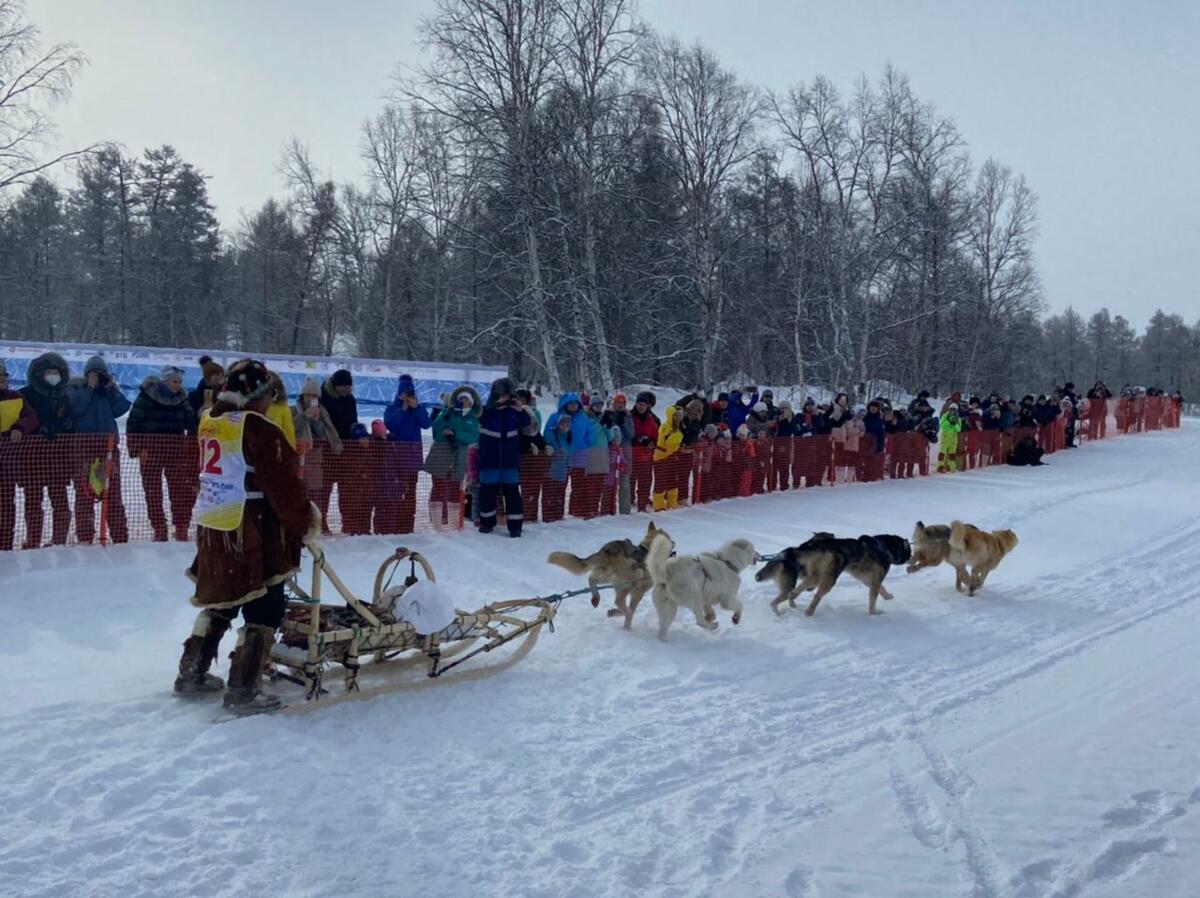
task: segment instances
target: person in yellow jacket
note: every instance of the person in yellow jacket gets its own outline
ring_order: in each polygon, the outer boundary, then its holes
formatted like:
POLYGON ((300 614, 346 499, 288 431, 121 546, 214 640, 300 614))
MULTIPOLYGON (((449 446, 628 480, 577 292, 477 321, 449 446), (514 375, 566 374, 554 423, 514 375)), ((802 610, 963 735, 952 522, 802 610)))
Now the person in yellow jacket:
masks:
POLYGON ((957 468, 957 454, 959 435, 963 427, 963 422, 959 417, 957 407, 952 405, 947 408, 941 416, 939 428, 940 432, 937 471, 941 473, 955 472, 957 468))
POLYGON ((675 405, 669 411, 659 430, 654 455, 654 491, 652 496, 654 510, 658 511, 678 507, 678 474, 683 438, 682 425, 683 409, 675 405))
POLYGON ((292 410, 289 404, 288 395, 280 377, 277 373, 271 372, 269 376, 270 382, 270 388, 269 392, 270 402, 265 416, 282 431, 291 448, 295 450, 297 446, 297 442, 292 410))

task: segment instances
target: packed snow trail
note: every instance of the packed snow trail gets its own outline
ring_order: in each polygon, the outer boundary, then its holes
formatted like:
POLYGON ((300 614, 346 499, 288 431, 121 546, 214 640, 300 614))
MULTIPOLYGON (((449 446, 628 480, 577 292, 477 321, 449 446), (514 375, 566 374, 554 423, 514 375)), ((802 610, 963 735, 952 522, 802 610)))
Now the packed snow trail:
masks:
MULTIPOLYGON (((1043 469, 1006 469, 735 500, 655 517, 688 553, 745 535, 764 553, 799 542, 815 531, 910 534, 914 520, 1014 528, 1022 540, 974 599, 955 594, 949 567, 888 576, 895 599, 869 618, 865 588, 846 578, 808 619, 796 610, 776 619, 767 606, 775 588, 743 574, 744 622, 709 633, 681 618, 660 644, 649 599, 628 634, 582 597, 563 605, 555 627, 520 666, 487 681, 348 704, 295 719, 259 718, 211 727, 217 704, 178 701, 169 694, 181 642, 192 624, 183 578, 189 547, 136 546, 15 553, 0 558, 0 612, 7 631, 0 724, 0 894, 18 896, 302 895, 582 896, 1189 896, 1200 879, 1200 666, 1195 662, 1200 604, 1200 426, 1110 441, 1055 455, 1043 469)), ((646 516, 530 527, 520 542, 468 533, 411 537, 464 608, 579 586, 580 581, 543 562, 552 549, 586 552, 612 537, 641 537, 646 516)), ((326 549, 344 579, 364 591, 392 541, 360 538, 331 541, 326 549)))

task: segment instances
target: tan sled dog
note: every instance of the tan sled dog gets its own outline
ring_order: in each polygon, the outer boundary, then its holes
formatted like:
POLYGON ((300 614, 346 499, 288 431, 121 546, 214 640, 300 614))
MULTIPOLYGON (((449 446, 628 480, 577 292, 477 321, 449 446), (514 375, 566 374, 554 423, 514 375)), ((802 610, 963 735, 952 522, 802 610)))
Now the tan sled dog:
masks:
POLYGON ((955 520, 951 525, 949 562, 954 565, 966 582, 968 595, 974 596, 982 586, 988 575, 1019 542, 1017 535, 1012 530, 984 531, 955 520), (967 567, 972 568, 968 578, 964 573, 967 567))
POLYGON ((610 541, 585 559, 568 552, 552 552, 546 562, 558 566, 575 575, 588 575, 588 582, 592 590, 591 600, 593 607, 598 607, 601 599, 597 587, 603 583, 615 586, 615 606, 607 611, 609 617, 623 616, 625 629, 630 629, 634 615, 645 594, 653 585, 645 564, 647 552, 656 533, 664 533, 651 521, 640 544, 634 544, 628 539, 610 541))
POLYGON ((690 556, 672 556, 675 544, 665 532, 660 531, 653 537, 646 559, 646 566, 653 582, 652 596, 659 618, 659 639, 663 641, 680 607, 691 610, 698 625, 707 630, 717 630, 715 607, 719 605, 733 612, 732 623, 738 625, 743 608, 738 597, 741 572, 754 563, 757 556, 753 545, 746 539, 731 540, 717 550, 690 556))

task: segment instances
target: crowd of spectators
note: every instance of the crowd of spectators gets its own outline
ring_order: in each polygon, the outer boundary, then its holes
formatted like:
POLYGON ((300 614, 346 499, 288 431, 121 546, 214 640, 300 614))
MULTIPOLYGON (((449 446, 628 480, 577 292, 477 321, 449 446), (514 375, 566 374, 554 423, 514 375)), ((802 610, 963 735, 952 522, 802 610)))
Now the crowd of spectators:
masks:
MULTIPOLYGON (((778 400, 770 389, 694 390, 663 409, 653 392, 602 394, 582 390, 561 395, 543 422, 536 396, 502 378, 485 398, 471 385, 462 385, 434 402, 420 401, 412 377, 403 375, 381 419, 361 422, 351 372, 340 369, 323 381, 309 377, 292 403, 278 377, 274 377, 268 415, 297 450, 306 487, 329 527, 334 496, 342 534, 403 534, 419 529, 425 512, 432 529, 456 529, 470 522, 487 532, 501 522, 517 537, 523 522, 650 511, 761 493, 952 471, 998 463, 1041 464, 1044 455, 1105 437, 1111 417, 1121 433, 1178 426, 1182 396, 1126 385, 1115 395, 1100 381, 1083 394, 1071 382, 1036 397, 968 396, 955 392, 937 406, 926 390, 904 405, 880 396, 855 405, 844 392, 827 402, 778 400)), ((103 357, 92 357, 75 378, 61 356, 49 352, 30 362, 24 388, 9 390, 8 371, 0 362, 0 551, 14 548, 18 488, 23 496, 24 548, 45 544, 44 508, 50 509, 49 544, 66 544, 73 530, 78 543, 130 539, 129 489, 123 489, 123 455, 136 462, 150 539, 189 540, 199 460, 194 436, 201 416, 221 389, 225 371, 210 358, 201 359, 202 379, 188 390, 182 370, 169 366, 143 381, 132 404, 115 384, 103 357)))

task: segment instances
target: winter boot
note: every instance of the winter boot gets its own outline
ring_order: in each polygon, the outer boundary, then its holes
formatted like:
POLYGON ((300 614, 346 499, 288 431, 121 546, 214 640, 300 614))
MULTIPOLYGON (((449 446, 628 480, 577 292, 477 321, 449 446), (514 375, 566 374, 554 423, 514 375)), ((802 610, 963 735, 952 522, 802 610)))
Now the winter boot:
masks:
POLYGON ((179 666, 179 672, 174 685, 175 692, 181 694, 205 694, 221 690, 226 685, 222 679, 207 672, 217 656, 220 640, 231 625, 229 620, 203 611, 197 616, 192 635, 184 642, 184 649, 179 666))
POLYGON ((659 512, 663 511, 667 508, 665 493, 661 492, 655 492, 652 497, 654 511, 659 512))
POLYGON ((666 509, 674 509, 679 507, 679 489, 672 489, 667 491, 666 496, 666 509))
POLYGON ((246 624, 240 632, 239 644, 231 659, 229 679, 223 702, 225 708, 238 716, 247 716, 277 710, 283 706, 278 696, 262 693, 258 688, 262 673, 263 664, 274 641, 275 629, 259 624, 246 624))

